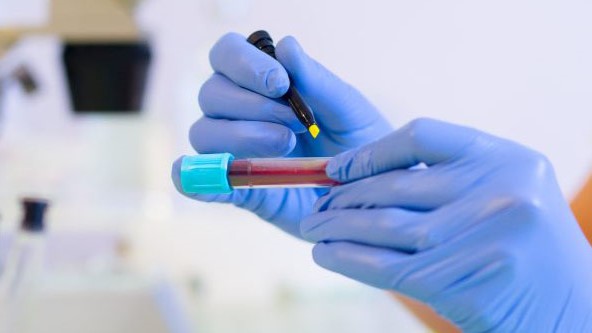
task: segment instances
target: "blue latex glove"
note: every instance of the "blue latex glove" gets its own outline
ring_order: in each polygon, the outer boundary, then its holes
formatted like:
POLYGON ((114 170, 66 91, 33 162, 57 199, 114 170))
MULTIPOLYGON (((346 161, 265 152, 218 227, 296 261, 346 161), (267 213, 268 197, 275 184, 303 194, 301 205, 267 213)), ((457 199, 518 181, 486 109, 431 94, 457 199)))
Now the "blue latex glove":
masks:
MULTIPOLYGON (((204 114, 190 129, 190 142, 198 153, 230 152, 238 158, 253 157, 307 156, 330 156, 375 140, 391 131, 390 126, 371 104, 357 91, 305 54, 294 38, 287 37, 277 43, 276 54, 279 62, 248 43, 245 37, 233 32, 222 37, 210 51, 210 61, 215 73, 202 87, 199 96, 199 103, 204 114), (321 129, 320 135, 314 141, 309 135, 286 103, 279 99, 287 90, 290 83, 288 73, 299 91, 312 108, 321 129)), ((236 190, 228 195, 190 195, 195 199, 205 201, 228 202, 249 210, 294 235, 299 236, 299 221, 310 212, 321 191, 310 189, 271 189, 267 190, 236 190)), ((173 180, 180 191, 179 173, 180 159, 173 164, 173 180)))
POLYGON ((331 177, 347 184, 334 188, 316 203, 315 212, 301 222, 303 238, 319 243, 313 249, 314 260, 321 266, 376 287, 397 291, 425 302, 466 332, 592 332, 592 252, 558 187, 551 165, 543 156, 520 145, 468 128, 425 119, 416 121, 378 141, 335 157, 328 165, 327 172, 331 177))

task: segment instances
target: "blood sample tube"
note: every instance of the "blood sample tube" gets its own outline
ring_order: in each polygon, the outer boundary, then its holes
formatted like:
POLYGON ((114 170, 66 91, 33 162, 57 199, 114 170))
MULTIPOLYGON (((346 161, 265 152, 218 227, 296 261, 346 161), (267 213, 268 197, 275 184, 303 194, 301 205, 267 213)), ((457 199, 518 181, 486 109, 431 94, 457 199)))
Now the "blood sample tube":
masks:
POLYGON ((266 158, 234 159, 233 155, 228 153, 221 154, 204 154, 183 157, 181 165, 180 178, 183 191, 190 194, 205 194, 230 193, 233 189, 250 188, 305 187, 325 187, 339 184, 327 176, 325 170, 329 158, 266 158))

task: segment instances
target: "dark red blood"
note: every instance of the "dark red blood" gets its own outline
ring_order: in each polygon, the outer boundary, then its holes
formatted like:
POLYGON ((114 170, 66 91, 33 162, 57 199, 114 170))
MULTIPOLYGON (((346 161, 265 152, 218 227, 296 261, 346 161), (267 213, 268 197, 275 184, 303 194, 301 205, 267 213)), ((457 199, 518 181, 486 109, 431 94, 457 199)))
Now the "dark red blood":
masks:
POLYGON ((253 159, 251 160, 236 160, 231 163, 228 174, 231 186, 238 187, 293 186, 299 185, 306 186, 331 186, 339 184, 327 176, 325 170, 328 160, 324 159, 253 159))

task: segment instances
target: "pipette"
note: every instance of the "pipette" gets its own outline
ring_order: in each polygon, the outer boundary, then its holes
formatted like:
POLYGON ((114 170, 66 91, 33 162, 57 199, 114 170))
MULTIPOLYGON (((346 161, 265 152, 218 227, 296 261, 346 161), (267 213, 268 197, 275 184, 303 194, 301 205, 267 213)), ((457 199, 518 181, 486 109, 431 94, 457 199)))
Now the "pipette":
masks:
MULTIPOLYGON (((290 84, 288 90, 283 98, 287 100, 299 121, 306 127, 313 138, 316 139, 320 131, 311 108, 304 100, 304 99, 300 93, 296 88, 294 84, 290 84)), ((250 35, 247 40, 253 45, 263 52, 276 59, 275 48, 273 41, 268 32, 263 30, 259 30, 250 35)))

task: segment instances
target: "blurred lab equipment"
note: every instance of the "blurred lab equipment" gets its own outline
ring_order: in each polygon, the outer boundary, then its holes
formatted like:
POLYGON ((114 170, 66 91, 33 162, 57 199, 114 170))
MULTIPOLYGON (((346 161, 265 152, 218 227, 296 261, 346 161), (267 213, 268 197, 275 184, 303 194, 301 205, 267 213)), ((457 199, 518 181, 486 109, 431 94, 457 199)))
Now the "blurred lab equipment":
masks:
POLYGON ((69 87, 71 103, 74 111, 78 113, 89 112, 105 112, 109 113, 122 112, 139 112, 141 108, 151 56, 149 45, 143 42, 102 43, 67 43, 64 47, 63 60, 69 87))
POLYGON ((193 331, 193 324, 185 311, 186 307, 179 292, 169 279, 162 277, 142 277, 125 270, 117 261, 116 255, 124 257, 125 253, 112 253, 112 258, 105 258, 105 254, 123 248, 122 240, 107 234, 64 233, 48 234, 44 217, 48 202, 42 199, 27 198, 22 200, 23 216, 18 233, 12 237, 7 237, 4 231, 0 237, 0 251, 9 249, 0 273, 0 333, 41 333, 50 332, 71 333, 80 332, 80 327, 85 327, 84 331, 93 333, 106 332, 121 333, 135 331, 154 333, 188 333, 193 331))
POLYGON ((30 26, 17 26, 0 28, 0 57, 13 44, 24 36, 39 34, 57 35, 64 41, 63 62, 68 83, 71 105, 75 113, 95 112, 119 113, 140 112, 151 56, 149 44, 143 40, 132 16, 137 1, 81 0, 51 0, 50 5, 50 18, 46 24, 30 26))
MULTIPOLYGON (((26 93, 30 94, 35 92, 39 89, 38 83, 28 67, 25 65, 21 65, 16 67, 5 80, 8 83, 14 82, 19 84, 19 85, 26 93)), ((1 85, 0 86, 1 87, 8 84, 4 83, 5 84, 1 85)))
POLYGON ((0 125, 1 123, 1 118, 3 115, 3 102, 4 90, 9 88, 12 84, 16 84, 23 89, 23 91, 29 95, 34 93, 39 90, 39 85, 35 77, 31 72, 28 66, 24 65, 19 65, 14 70, 7 72, 9 73, 5 76, 2 75, 2 71, 0 71, 0 125))
POLYGON ((22 200, 23 212, 23 216, 18 234, 7 258, 5 261, 3 273, 0 279, 0 293, 5 297, 10 298, 19 297, 20 286, 29 282, 41 275, 44 251, 43 247, 45 226, 44 215, 48 204, 47 200, 34 198, 26 198, 22 200))
POLYGON ((0 278, 0 296, 4 310, 2 324, 6 332, 18 332, 20 323, 24 320, 27 308, 31 303, 31 298, 37 295, 40 279, 43 279, 45 228, 44 214, 48 205, 47 200, 36 198, 26 198, 22 200, 23 216, 18 234, 6 260, 0 278))

